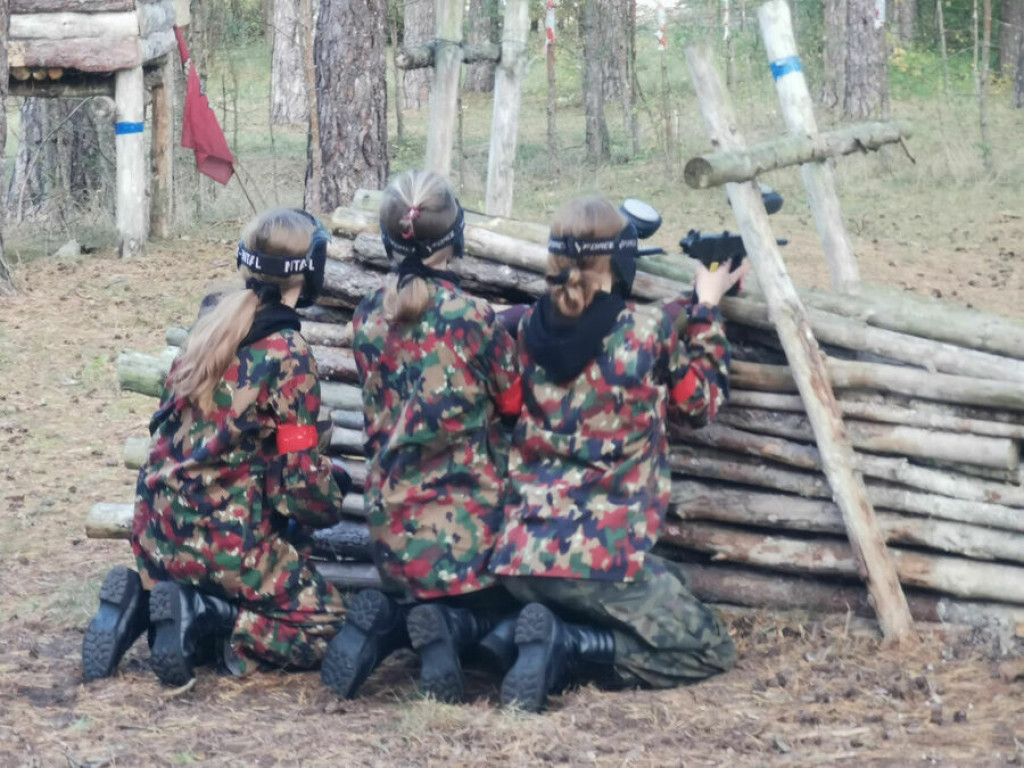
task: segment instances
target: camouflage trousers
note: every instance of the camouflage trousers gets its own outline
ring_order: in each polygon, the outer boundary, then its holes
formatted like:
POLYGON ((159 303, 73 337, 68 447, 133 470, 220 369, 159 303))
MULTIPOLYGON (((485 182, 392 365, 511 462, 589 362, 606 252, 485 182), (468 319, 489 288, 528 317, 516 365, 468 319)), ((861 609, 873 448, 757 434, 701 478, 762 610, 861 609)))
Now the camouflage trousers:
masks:
POLYGON ((618 582, 583 579, 540 577, 504 577, 501 582, 513 596, 524 603, 539 602, 550 608, 566 621, 609 629, 615 637, 614 673, 620 686, 668 688, 701 680, 733 668, 737 653, 726 625, 717 613, 697 600, 686 588, 684 575, 672 562, 647 554, 647 578, 641 581, 618 582))

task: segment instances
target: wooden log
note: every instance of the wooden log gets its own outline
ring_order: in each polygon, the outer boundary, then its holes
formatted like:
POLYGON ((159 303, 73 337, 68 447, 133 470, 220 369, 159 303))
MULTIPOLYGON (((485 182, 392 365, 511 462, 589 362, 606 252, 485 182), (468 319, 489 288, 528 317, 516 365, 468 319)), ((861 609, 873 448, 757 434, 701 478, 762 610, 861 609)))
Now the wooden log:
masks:
MULTIPOLYGON (((1020 464, 1018 443, 1010 439, 924 429, 902 425, 890 425, 847 419, 844 424, 851 443, 854 447, 873 452, 972 464, 1003 469, 1016 470, 1020 464)), ((736 407, 727 407, 719 414, 718 423, 748 431, 808 442, 814 441, 814 434, 808 419, 801 415, 766 410, 736 407)))
POLYGON ((332 259, 328 259, 325 268, 324 291, 323 298, 332 298, 340 301, 343 306, 355 308, 363 298, 374 293, 384 285, 385 276, 380 273, 364 269, 354 262, 349 262, 332 259))
POLYGON ((117 363, 118 381, 121 389, 156 397, 160 396, 168 371, 177 351, 170 348, 159 356, 146 355, 132 350, 125 350, 119 355, 117 363))
MULTIPOLYGON (((817 138, 818 131, 811 98, 799 61, 788 6, 784 0, 770 0, 759 7, 758 16, 784 119, 790 133, 802 137, 817 138)), ((860 282, 859 271, 856 258, 844 224, 831 166, 821 160, 801 164, 801 172, 809 203, 825 253, 833 287, 840 293, 856 293, 860 282)))
POLYGON ((148 460, 150 445, 150 439, 145 437, 128 437, 125 441, 123 448, 122 455, 123 465, 129 469, 140 469, 148 460))
MULTIPOLYGON (((994 482, 937 469, 915 465, 902 458, 873 456, 857 453, 856 467, 866 476, 953 498, 1012 506, 1024 507, 1024 489, 1006 482, 994 482)), ((822 466, 819 452, 814 446, 791 442, 782 438, 739 430, 719 423, 723 419, 721 414, 716 422, 696 431, 673 427, 670 432, 674 438, 690 444, 707 446, 718 449, 771 460, 801 469, 820 470, 822 466)))
MULTIPOLYGON (((696 477, 782 491, 810 498, 833 498, 830 486, 820 475, 771 466, 734 454, 702 448, 680 446, 669 455, 669 463, 672 471, 691 478, 696 477)), ((918 492, 880 483, 870 482, 866 485, 869 498, 876 507, 928 517, 990 526, 1015 531, 1024 531, 1024 515, 1017 509, 999 504, 951 498, 934 494, 918 492)))
POLYGON ((29 13, 15 14, 10 17, 10 39, 59 40, 74 38, 118 38, 139 36, 139 14, 133 10, 98 14, 74 12, 50 13, 29 13))
POLYGON ((361 388, 348 384, 329 382, 321 382, 321 403, 331 409, 361 411, 363 407, 361 388))
MULTIPOLYGON (((853 452, 847 440, 824 360, 809 327, 804 309, 787 273, 769 224, 759 190, 753 182, 742 184, 729 183, 727 190, 744 243, 767 301, 770 314, 791 365, 797 385, 806 405, 827 477, 843 515, 857 572, 865 581, 871 594, 884 635, 895 642, 910 642, 913 637, 913 623, 891 558, 886 548, 861 476, 856 472, 853 452)), ((710 137, 725 150, 742 149, 743 140, 736 130, 737 123, 727 92, 712 65, 709 51, 691 46, 685 50, 701 109, 710 137)))
POLYGON ((370 553, 370 535, 369 528, 365 522, 343 521, 334 526, 314 531, 310 537, 312 547, 315 554, 321 557, 338 560, 353 560, 365 562, 373 562, 370 553))
POLYGON ((316 361, 319 375, 323 378, 333 381, 339 381, 349 383, 358 383, 359 379, 354 357, 350 349, 314 345, 310 345, 310 349, 316 361))
POLYGON ((503 25, 501 57, 495 72, 495 78, 490 146, 485 197, 485 210, 488 215, 508 217, 513 211, 514 170, 522 87, 526 64, 526 41, 529 31, 529 0, 506 0, 503 25))
POLYGON ((740 182, 754 179, 762 173, 794 165, 823 161, 829 158, 856 153, 867 153, 910 136, 909 126, 894 122, 869 122, 847 126, 815 135, 793 135, 767 142, 753 145, 742 151, 724 152, 697 156, 687 161, 684 170, 684 179, 691 188, 701 189, 723 185, 728 182, 740 182))
MULTIPOLYGON (((852 613, 858 616, 871 617, 874 612, 868 601, 866 590, 846 582, 827 582, 823 580, 756 569, 717 564, 710 566, 686 562, 678 565, 686 577, 688 589, 701 601, 779 610, 793 609, 829 613, 852 613)), ((961 624, 988 629, 996 622, 1014 628, 1024 621, 1024 608, 1005 603, 975 602, 956 600, 927 593, 908 591, 907 596, 912 616, 917 621, 961 624)))
POLYGON ((63 78, 64 70, 58 67, 51 67, 47 69, 47 75, 49 79, 54 81, 59 80, 63 78))
POLYGON ((175 22, 175 10, 173 0, 159 0, 159 2, 140 4, 138 11, 139 20, 138 25, 138 32, 141 37, 145 38, 157 32, 172 29, 175 22))
MULTIPOLYGON (((829 359, 827 363, 828 376, 833 386, 839 389, 867 389, 940 401, 1014 410, 1024 410, 1024 389, 1015 383, 929 372, 889 365, 829 359)), ((771 391, 794 392, 797 388, 788 367, 733 361, 731 368, 731 380, 738 388, 771 391)))
POLYGON ((435 52, 434 77, 431 91, 425 165, 427 169, 448 178, 451 174, 456 121, 458 113, 458 94, 461 77, 464 4, 462 0, 436 0, 435 52))
POLYGON ((115 125, 117 201, 116 208, 119 253, 122 258, 132 258, 142 254, 147 235, 145 143, 143 133, 144 121, 144 100, 143 71, 141 66, 136 65, 131 68, 123 68, 115 74, 115 93, 116 121, 115 125))
POLYGON ((149 64, 164 56, 176 48, 176 39, 173 30, 168 28, 156 31, 141 39, 140 43, 141 47, 141 55, 143 63, 149 64))
POLYGON ((334 426, 352 430, 363 430, 365 422, 363 412, 352 410, 331 410, 330 417, 334 426))
MULTIPOLYGON (((812 309, 808 311, 808 319, 815 336, 820 342, 916 365, 928 370, 968 376, 1024 383, 1024 361, 1018 360, 881 328, 874 328, 862 322, 834 314, 812 309)), ((763 303, 747 298, 733 298, 726 301, 723 310, 729 320, 764 329, 773 329, 767 308, 763 303)))
POLYGON ((119 70, 129 70, 140 65, 142 61, 138 36, 113 38, 69 38, 58 40, 10 40, 8 61, 12 67, 60 67, 66 69, 75 69, 85 72, 115 72, 119 70))
POLYGON ((352 343, 352 326, 348 323, 341 325, 333 323, 316 322, 302 319, 300 332, 307 343, 318 346, 351 348, 352 343))
POLYGON ((364 448, 366 439, 361 427, 358 429, 351 429, 335 426, 332 432, 330 444, 332 448, 343 453, 351 454, 362 456, 364 452, 364 448))
POLYGON ((352 563, 315 562, 315 566, 317 570, 326 580, 342 590, 357 590, 367 588, 374 588, 378 589, 382 586, 379 574, 375 566, 370 564, 352 563))
POLYGON ((72 12, 93 13, 98 12, 111 13, 121 11, 133 11, 136 6, 135 0, 11 0, 10 7, 11 14, 51 13, 72 12))
MULTIPOLYGON (((150 208, 150 230, 159 238, 167 239, 172 235, 174 220, 174 194, 173 185, 175 86, 173 63, 168 59, 159 67, 160 85, 152 89, 152 113, 153 135, 151 146, 151 161, 153 172, 150 208)), ((173 19, 173 5, 168 3, 169 8, 173 19)), ((157 6, 141 6, 145 8, 157 6)))
MULTIPOLYGON (((802 532, 843 534, 844 528, 839 507, 828 500, 806 499, 783 494, 759 492, 693 481, 673 482, 670 511, 682 520, 706 520, 733 524, 802 532)), ((879 509, 877 513, 880 528, 887 543, 907 544, 981 560, 1004 560, 1024 563, 1024 534, 999 530, 963 523, 904 515, 879 509)))
MULTIPOLYGON (((800 539, 778 536, 765 536, 739 529, 710 523, 688 522, 684 524, 668 523, 663 530, 660 540, 711 554, 715 559, 768 568, 785 572, 824 574, 832 576, 857 576, 859 569, 850 545, 843 540, 826 538, 800 539)), ((1024 569, 1014 565, 990 563, 892 548, 891 552, 902 583, 959 597, 1024 604, 1024 569)))
POLYGON ((9 68, 9 75, 12 80, 12 88, 16 82, 21 82, 30 81, 32 76, 31 70, 26 67, 18 66, 9 68))
MULTIPOLYGON (((838 400, 842 415, 869 421, 908 425, 917 427, 1024 440, 1024 424, 1012 424, 960 415, 953 408, 946 411, 928 411, 920 407, 909 407, 900 403, 885 401, 861 401, 849 399, 850 395, 846 394, 838 400)), ((729 406, 748 407, 790 412, 805 412, 802 399, 797 395, 790 395, 771 392, 731 389, 729 406)))
MULTIPOLYGON (((433 43, 407 46, 397 52, 395 58, 395 64, 399 69, 408 70, 433 67, 435 62, 435 47, 433 43)), ((501 60, 502 52, 500 46, 492 42, 474 43, 466 43, 462 44, 462 62, 467 64, 485 61, 492 61, 497 62, 501 60)))

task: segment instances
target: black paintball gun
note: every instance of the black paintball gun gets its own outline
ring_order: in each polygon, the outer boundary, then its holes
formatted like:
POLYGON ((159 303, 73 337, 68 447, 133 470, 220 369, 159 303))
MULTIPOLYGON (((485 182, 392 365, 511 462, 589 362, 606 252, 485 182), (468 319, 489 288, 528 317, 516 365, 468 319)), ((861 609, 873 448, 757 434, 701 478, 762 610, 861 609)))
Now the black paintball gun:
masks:
MULTIPOLYGON (((710 271, 715 271, 721 264, 731 262, 730 271, 738 269, 746 255, 741 236, 725 231, 718 234, 704 235, 692 228, 687 235, 678 242, 686 256, 699 260, 710 271)), ((640 239, 646 239, 655 233, 663 221, 658 211, 645 202, 635 199, 626 199, 620 210, 634 225, 640 239)), ((763 184, 759 184, 767 214, 773 214, 782 207, 783 198, 776 190, 763 184)), ((666 253, 663 248, 639 248, 638 255, 642 256, 666 253)), ((740 289, 738 284, 732 287, 726 295, 736 295, 740 289)), ((780 239, 777 243, 784 246, 788 241, 780 239)))

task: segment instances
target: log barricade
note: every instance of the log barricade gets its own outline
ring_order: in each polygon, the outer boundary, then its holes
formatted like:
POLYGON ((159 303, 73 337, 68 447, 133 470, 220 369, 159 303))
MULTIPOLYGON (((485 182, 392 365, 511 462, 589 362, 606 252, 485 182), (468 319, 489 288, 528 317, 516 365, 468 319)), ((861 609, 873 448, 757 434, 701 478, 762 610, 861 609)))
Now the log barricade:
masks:
MULTIPOLYGON (((1024 324, 908 295, 906 302, 924 316, 951 318, 947 328, 926 328, 898 303, 903 298, 866 286, 859 297, 800 292, 810 308, 811 331, 827 337, 828 369, 859 469, 916 621, 981 624, 1024 621, 1024 487, 1021 482, 1020 448, 1024 433, 1024 353, 1015 339, 1024 339, 1024 324)), ((758 293, 751 291, 723 305, 734 344, 731 399, 713 423, 699 430, 674 425, 670 431, 671 502, 659 551, 680 562, 696 595, 706 601, 752 607, 873 614, 806 416, 786 366, 762 362, 779 359, 779 348, 758 293)), ((385 284, 390 266, 376 235, 376 215, 360 209, 339 209, 331 219, 336 240, 331 249, 323 302, 304 313, 303 328, 322 374, 323 413, 334 425, 329 453, 344 458, 358 484, 364 482, 362 402, 352 354, 349 316, 360 300, 385 284)), ((537 242, 538 225, 523 225, 529 239, 516 240, 508 220, 478 218, 467 224, 467 257, 454 263, 467 291, 500 306, 531 300, 544 291, 545 251, 537 242)), ((351 494, 345 501, 345 519, 336 531, 322 533, 311 543, 326 577, 350 588, 374 583, 362 497, 351 494)), ((125 351, 118 362, 121 388, 157 397, 171 361, 186 332, 171 329, 168 348, 154 355, 125 351)), ((636 285, 637 301, 648 302, 687 294, 685 263, 655 275, 641 270, 636 285)), ((131 505, 99 505, 89 514, 89 537, 127 537, 131 505)), ((123 446, 125 465, 136 468, 144 462, 149 440, 138 434, 123 446)))

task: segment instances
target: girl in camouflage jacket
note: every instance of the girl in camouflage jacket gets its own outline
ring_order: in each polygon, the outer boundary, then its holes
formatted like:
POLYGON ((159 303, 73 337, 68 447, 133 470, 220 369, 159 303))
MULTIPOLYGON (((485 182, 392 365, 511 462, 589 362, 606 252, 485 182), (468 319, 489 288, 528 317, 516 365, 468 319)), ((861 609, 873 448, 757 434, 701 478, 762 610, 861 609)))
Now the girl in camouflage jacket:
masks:
POLYGON ((146 626, 144 607, 148 601, 152 667, 165 684, 182 685, 192 677, 194 665, 212 659, 238 675, 262 664, 303 669, 317 666, 345 616, 341 597, 284 536, 289 524, 323 528, 339 521, 342 495, 351 482, 320 453, 316 421, 321 403, 315 362, 300 333, 296 305, 310 305, 322 282, 327 234, 312 216, 296 210, 275 210, 262 214, 245 229, 237 261, 246 288, 226 294, 199 318, 169 374, 159 406, 150 424, 152 439, 148 460, 139 475, 131 544, 142 576, 123 568, 112 570, 101 592, 101 609, 85 638, 84 657, 87 679, 111 673, 124 649, 146 626))
POLYGON ((618 684, 668 687, 730 669, 735 651, 727 629, 717 615, 693 597, 671 564, 650 554, 666 512, 670 488, 666 416, 699 425, 712 418, 727 396, 729 347, 717 302, 746 270, 709 272, 699 265, 696 286, 699 302, 643 306, 627 301, 635 270, 636 232, 616 208, 601 198, 582 198, 564 205, 551 223, 549 291, 522 319, 518 339, 523 378, 523 409, 512 439, 505 524, 491 561, 491 572, 501 576, 508 591, 525 604, 514 633, 519 656, 503 682, 502 702, 533 711, 542 710, 548 693, 562 689, 584 663, 618 684), (680 338, 675 324, 686 313, 680 338))
POLYGON ((520 413, 521 387, 514 342, 487 302, 461 292, 457 275, 446 270, 450 259, 462 256, 463 212, 448 183, 435 173, 416 171, 399 176, 386 190, 380 216, 382 238, 389 256, 399 259, 396 273, 383 288, 362 300, 353 317, 353 348, 363 393, 368 471, 366 498, 374 556, 388 593, 368 589, 355 598, 346 628, 332 643, 323 667, 323 682, 343 697, 351 697, 379 662, 394 649, 409 643, 421 656, 421 690, 447 702, 462 700, 460 654, 476 645, 497 619, 507 597, 486 568, 502 518, 502 496, 508 445, 499 418, 520 413), (410 600, 422 603, 408 610, 410 600))

